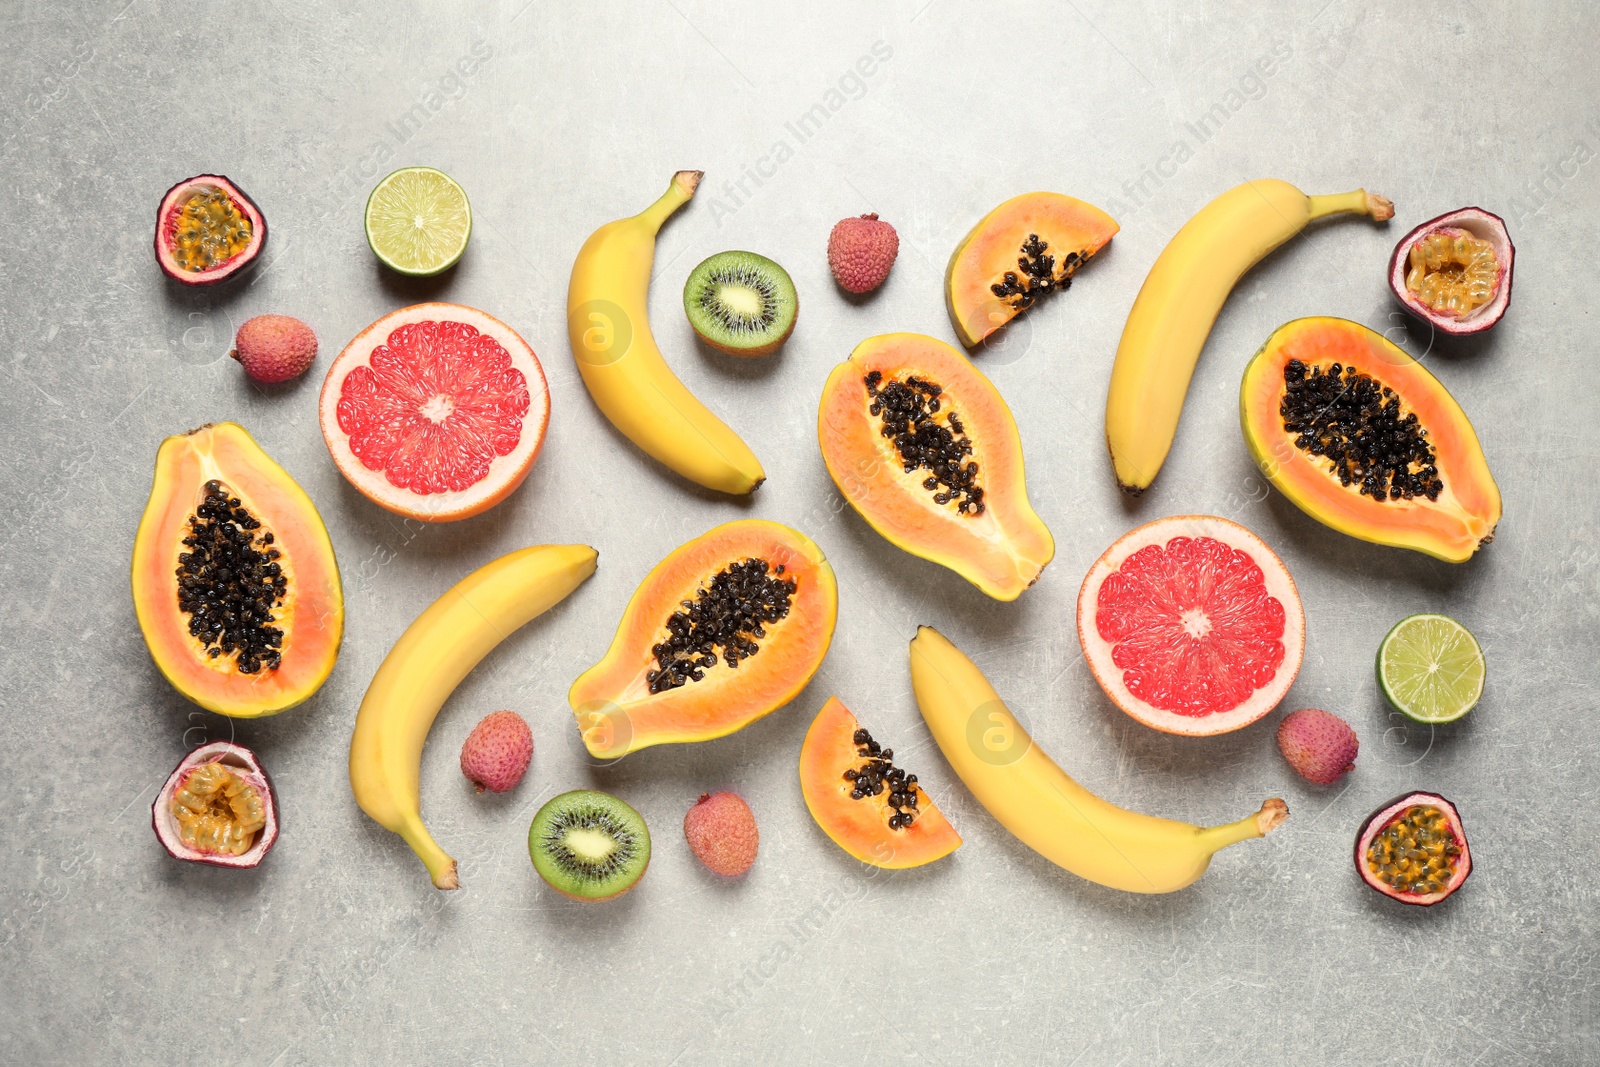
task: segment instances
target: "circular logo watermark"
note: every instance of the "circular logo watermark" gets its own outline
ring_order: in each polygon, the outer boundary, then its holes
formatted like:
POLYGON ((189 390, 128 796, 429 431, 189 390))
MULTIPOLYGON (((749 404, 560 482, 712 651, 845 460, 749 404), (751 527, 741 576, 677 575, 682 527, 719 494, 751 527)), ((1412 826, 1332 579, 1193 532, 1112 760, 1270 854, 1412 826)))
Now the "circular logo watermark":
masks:
POLYGON ((1403 767, 1415 766, 1428 756, 1434 743, 1435 729, 1433 725, 1418 723, 1391 709, 1387 717, 1390 724, 1382 736, 1377 755, 1384 762, 1403 767))
POLYGON ((576 353, 579 359, 593 366, 603 366, 611 364, 622 358, 629 351, 633 337, 631 319, 620 306, 610 300, 594 299, 583 303, 569 313, 569 332, 576 341, 576 353))
POLYGON ((227 308, 213 309, 210 294, 187 295, 184 301, 189 307, 181 321, 178 335, 171 343, 177 358, 181 363, 191 366, 206 366, 226 357, 232 349, 235 332, 235 325, 227 308))
POLYGON ((1031 748, 1031 738, 1027 722, 1019 715, 1011 712, 1002 701, 994 700, 978 706, 967 719, 966 741, 970 750, 981 760, 995 766, 1008 766, 1020 760, 1031 748))
POLYGON ((1031 318, 1026 314, 1015 314, 1010 305, 996 298, 985 302, 967 317, 965 324, 966 336, 988 336, 972 351, 982 354, 984 362, 996 366, 1010 365, 1021 359, 1031 348, 1033 333, 1031 318))
MULTIPOLYGON (((1432 323, 1424 320, 1417 320, 1402 312, 1395 311, 1388 314, 1389 326, 1382 331, 1383 336, 1415 361, 1422 362, 1431 354, 1437 335, 1436 329, 1432 323)), ((1378 355, 1387 362, 1397 362, 1391 352, 1380 345, 1378 355)))
POLYGON ((631 719, 626 710, 610 700, 596 699, 584 703, 577 708, 575 714, 579 729, 579 736, 584 751, 592 765, 602 766, 611 764, 628 752, 631 746, 633 735, 631 719))

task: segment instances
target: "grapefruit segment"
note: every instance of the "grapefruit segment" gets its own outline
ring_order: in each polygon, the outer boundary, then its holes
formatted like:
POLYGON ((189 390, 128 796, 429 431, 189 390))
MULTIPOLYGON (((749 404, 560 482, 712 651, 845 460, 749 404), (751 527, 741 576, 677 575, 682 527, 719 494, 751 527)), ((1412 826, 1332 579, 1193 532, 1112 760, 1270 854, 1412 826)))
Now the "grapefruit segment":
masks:
POLYGON ((336 465, 359 491, 388 510, 424 521, 448 521, 478 514, 501 500, 521 483, 538 454, 549 419, 549 396, 542 368, 534 352, 513 329, 481 311, 455 304, 431 303, 404 308, 376 321, 349 343, 331 367, 321 397, 321 427, 336 465))
POLYGON ((1175 516, 1144 525, 1123 536, 1091 567, 1078 596, 1078 627, 1085 658, 1100 685, 1119 708, 1150 727, 1176 734, 1211 735, 1238 729, 1262 717, 1282 700, 1297 675, 1304 651, 1304 615, 1295 585, 1284 565, 1266 544, 1240 524, 1210 516, 1175 516))

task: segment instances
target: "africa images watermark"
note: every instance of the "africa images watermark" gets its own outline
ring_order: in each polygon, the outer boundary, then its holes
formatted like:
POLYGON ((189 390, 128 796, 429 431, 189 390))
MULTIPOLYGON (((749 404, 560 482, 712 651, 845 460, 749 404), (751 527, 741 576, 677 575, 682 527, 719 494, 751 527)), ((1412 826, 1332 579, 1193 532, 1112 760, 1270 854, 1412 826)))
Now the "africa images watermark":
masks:
POLYGON ((894 55, 892 46, 880 39, 835 81, 812 106, 795 118, 783 124, 783 130, 764 153, 752 163, 742 165, 736 179, 724 180, 721 191, 713 194, 710 211, 712 220, 720 226, 723 219, 730 216, 751 199, 755 191, 776 175, 779 167, 794 157, 798 148, 815 137, 847 102, 863 98, 869 90, 868 82, 894 55))
MULTIPOLYGON (((1596 152, 1584 138, 1576 137, 1565 155, 1557 161, 1541 166, 1537 179, 1529 179, 1524 182, 1523 196, 1509 198, 1509 213, 1519 225, 1537 215, 1557 197, 1572 180, 1576 178, 1582 168, 1595 160, 1596 152)), ((1591 120, 1589 133, 1600 139, 1600 120, 1591 120)))
POLYGON ((472 80, 494 55, 494 47, 482 39, 471 44, 468 52, 456 60, 443 75, 423 86, 415 101, 405 111, 381 128, 386 137, 373 140, 362 152, 353 164, 342 167, 329 184, 334 194, 328 202, 336 203, 353 196, 365 194, 374 180, 381 176, 395 159, 398 151, 408 143, 437 115, 464 97, 472 80))
POLYGON ((732 1016, 753 1006, 760 990, 776 977, 785 965, 819 934, 849 905, 864 899, 871 891, 870 879, 884 872, 881 867, 867 867, 864 879, 848 882, 843 889, 831 886, 804 910, 784 924, 782 932, 732 979, 713 991, 709 1001, 701 1005, 701 1011, 712 1020, 713 1027, 719 1027, 732 1016))
POLYGON ((1268 81, 1279 73, 1294 57, 1293 45, 1283 40, 1255 59, 1241 76, 1208 109, 1192 120, 1182 123, 1183 138, 1174 141, 1162 155, 1142 168, 1137 179, 1122 181, 1122 192, 1128 199, 1113 197, 1105 208, 1113 216, 1123 217, 1145 207, 1165 182, 1176 176, 1180 168, 1192 158, 1200 147, 1212 140, 1247 103, 1262 100, 1268 94, 1268 81))

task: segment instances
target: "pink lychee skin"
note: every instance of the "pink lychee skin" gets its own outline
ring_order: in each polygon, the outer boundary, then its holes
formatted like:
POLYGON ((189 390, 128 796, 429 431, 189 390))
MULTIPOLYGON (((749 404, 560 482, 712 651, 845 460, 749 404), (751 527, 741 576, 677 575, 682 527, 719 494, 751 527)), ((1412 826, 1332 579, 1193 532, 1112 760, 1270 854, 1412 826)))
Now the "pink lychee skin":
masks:
POLYGON ((828 244, 828 259, 831 270, 838 284, 850 293, 863 294, 878 288, 887 278, 897 256, 899 243, 897 232, 892 225, 878 219, 876 213, 840 220, 831 232, 828 244))
POLYGON ((260 315, 247 320, 238 330, 232 355, 253 379, 266 383, 277 383, 290 380, 304 373, 312 365, 318 350, 317 336, 308 325, 293 317, 281 315, 260 315))
POLYGON ((530 764, 533 748, 532 734, 528 724, 516 713, 503 710, 490 714, 478 723, 463 744, 460 760, 463 775, 478 786, 478 791, 505 792, 515 787, 521 780, 530 764))
POLYGON ((1277 735, 1278 744, 1286 760, 1301 776, 1316 784, 1326 785, 1334 783, 1344 774, 1354 769, 1359 746, 1358 738, 1353 729, 1341 718, 1323 710, 1310 708, 1293 711, 1281 721, 1277 735))
POLYGON ((759 834, 753 813, 743 798, 732 792, 723 791, 715 794, 703 794, 685 816, 684 831, 691 850, 707 868, 717 874, 730 877, 744 875, 755 862, 759 844, 759 834))

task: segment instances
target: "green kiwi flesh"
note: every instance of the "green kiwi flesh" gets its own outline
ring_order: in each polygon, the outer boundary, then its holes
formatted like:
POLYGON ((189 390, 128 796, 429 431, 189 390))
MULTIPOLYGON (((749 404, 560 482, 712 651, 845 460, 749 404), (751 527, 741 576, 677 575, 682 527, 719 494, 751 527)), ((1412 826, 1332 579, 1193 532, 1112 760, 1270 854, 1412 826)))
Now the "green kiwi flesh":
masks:
POLYGON ((577 790, 558 795, 541 807, 529 828, 529 852, 536 871, 553 889, 574 900, 597 902, 612 899, 630 890, 643 875, 650 859, 650 836, 644 820, 632 807, 615 797, 599 791, 577 790))
POLYGON ((792 280, 780 265, 765 257, 745 251, 727 251, 713 255, 696 266, 685 284, 684 303, 688 320, 702 340, 721 351, 740 356, 760 356, 774 351, 784 343, 795 326, 799 302, 792 280))

